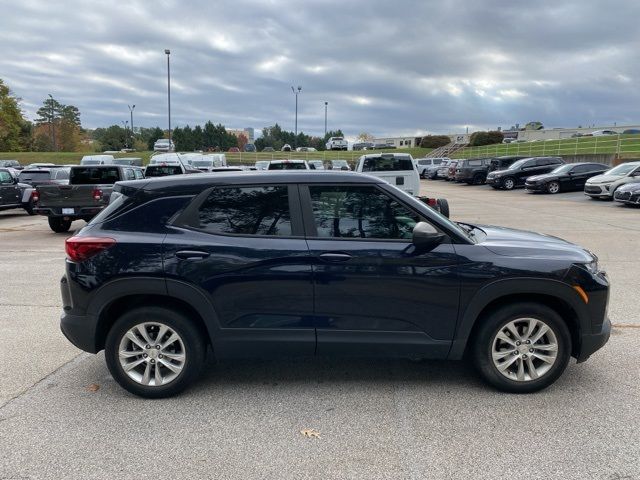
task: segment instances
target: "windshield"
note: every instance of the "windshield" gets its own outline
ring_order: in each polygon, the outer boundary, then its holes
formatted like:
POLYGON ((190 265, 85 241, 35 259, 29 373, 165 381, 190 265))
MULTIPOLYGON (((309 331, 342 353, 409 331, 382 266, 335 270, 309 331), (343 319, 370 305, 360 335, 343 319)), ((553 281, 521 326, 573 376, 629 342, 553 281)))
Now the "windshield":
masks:
POLYGON ((271 170, 277 170, 298 169, 306 169, 306 165, 303 163, 298 163, 285 162, 281 163, 270 163, 268 169, 271 170))
POLYGON ((605 175, 626 175, 631 172, 639 166, 638 164, 634 164, 624 163, 606 172, 605 171, 605 175))
POLYGON ((98 184, 112 184, 120 180, 118 168, 114 167, 101 168, 91 167, 73 167, 70 172, 70 184, 75 185, 98 184))
POLYGON ((346 160, 332 160, 332 165, 335 167, 341 168, 342 167, 348 167, 348 164, 346 160))
POLYGON ((557 174, 560 173, 565 173, 573 169, 575 167, 571 164, 564 164, 566 165, 562 165, 554 169, 551 173, 557 174))
POLYGON ((508 167, 508 170, 512 170, 520 168, 525 162, 525 161, 529 159, 522 159, 515 162, 508 167))
POLYGON ((410 157, 401 156, 385 157, 382 156, 378 157, 368 157, 364 159, 362 171, 364 172, 387 171, 409 171, 414 170, 414 166, 410 157))
POLYGON ((213 160, 194 160, 192 164, 193 166, 198 167, 208 167, 213 166, 213 160))
POLYGON ((182 171, 179 165, 171 166, 167 166, 151 165, 153 166, 148 166, 145 172, 145 177, 158 177, 172 175, 182 174, 182 171))
POLYGON ((168 145, 169 144, 169 140, 167 139, 160 139, 156 141, 156 144, 162 145, 164 144, 168 145))

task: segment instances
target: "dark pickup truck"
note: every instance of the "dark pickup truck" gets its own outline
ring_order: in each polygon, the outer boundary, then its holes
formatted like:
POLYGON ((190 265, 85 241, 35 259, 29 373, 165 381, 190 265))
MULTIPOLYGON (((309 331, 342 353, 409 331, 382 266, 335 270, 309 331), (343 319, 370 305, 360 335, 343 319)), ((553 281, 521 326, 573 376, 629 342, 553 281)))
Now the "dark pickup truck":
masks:
POLYGON ((29 185, 19 182, 14 170, 10 168, 0 168, 0 210, 4 210, 17 208, 21 208, 31 215, 35 214, 29 201, 29 195, 25 193, 30 187, 29 185))
POLYGON ((89 166, 72 166, 69 173, 69 183, 65 185, 38 185, 32 196, 34 204, 34 212, 48 217, 49 225, 53 231, 59 233, 68 231, 73 221, 79 219, 88 221, 97 215, 108 203, 115 182, 127 180, 133 180, 143 178, 142 170, 136 167, 109 165, 99 165, 89 166))

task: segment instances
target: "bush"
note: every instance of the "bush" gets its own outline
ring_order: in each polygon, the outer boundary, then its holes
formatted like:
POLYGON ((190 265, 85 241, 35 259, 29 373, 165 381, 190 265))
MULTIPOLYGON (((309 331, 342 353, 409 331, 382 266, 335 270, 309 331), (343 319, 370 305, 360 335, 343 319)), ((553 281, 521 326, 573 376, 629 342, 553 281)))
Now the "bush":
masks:
POLYGON ((451 141, 450 137, 445 135, 428 135, 421 138, 420 147, 425 148, 438 148, 446 145, 452 142, 451 141))
POLYGON ((479 146, 495 144, 502 143, 504 136, 502 132, 496 131, 479 131, 475 132, 471 135, 469 145, 472 146, 479 146))

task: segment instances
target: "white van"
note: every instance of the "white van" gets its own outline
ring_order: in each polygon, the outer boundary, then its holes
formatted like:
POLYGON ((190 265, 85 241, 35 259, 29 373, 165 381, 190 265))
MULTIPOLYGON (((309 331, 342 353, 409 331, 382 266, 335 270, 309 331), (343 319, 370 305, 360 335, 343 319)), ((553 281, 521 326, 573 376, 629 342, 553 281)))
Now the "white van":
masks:
POLYGON ((420 178, 413 159, 410 154, 391 153, 374 154, 364 155, 359 158, 356 171, 362 173, 377 177, 389 183, 414 196, 418 196, 420 188, 420 178))
POLYGON ((227 167, 226 158, 224 154, 206 154, 200 158, 194 159, 192 165, 193 167, 205 172, 209 172, 216 168, 227 167))
POLYGON ((107 155, 101 154, 99 155, 87 155, 83 156, 81 160, 80 165, 97 165, 114 164, 114 155, 107 155))

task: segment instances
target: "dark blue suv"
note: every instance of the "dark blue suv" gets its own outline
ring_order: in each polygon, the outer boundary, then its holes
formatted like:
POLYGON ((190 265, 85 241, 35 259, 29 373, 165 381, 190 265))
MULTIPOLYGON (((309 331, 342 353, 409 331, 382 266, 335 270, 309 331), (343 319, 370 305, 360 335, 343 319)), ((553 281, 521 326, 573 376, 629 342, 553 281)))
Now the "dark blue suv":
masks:
POLYGON ((311 355, 349 355, 471 360, 485 380, 497 388, 513 392, 532 392, 548 386, 561 375, 572 355, 581 363, 607 342, 611 326, 606 314, 609 286, 605 274, 599 270, 596 257, 583 249, 554 237, 496 227, 454 223, 415 198, 378 179, 353 172, 232 172, 123 182, 116 184, 110 205, 65 244, 68 257, 61 287, 64 309, 60 327, 69 340, 83 350, 94 353, 104 349, 110 373, 126 390, 145 397, 164 397, 185 389, 201 371, 208 347, 217 358, 311 355))

